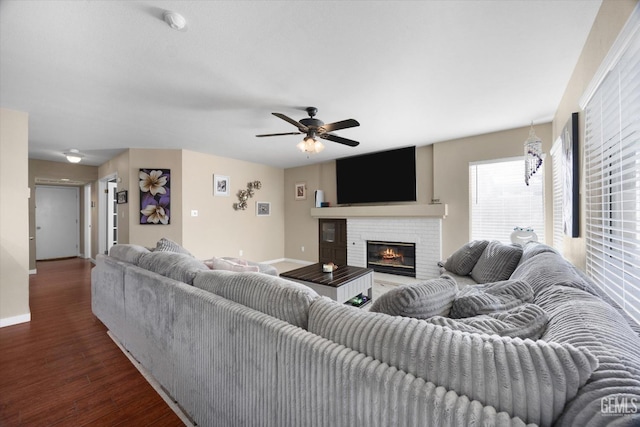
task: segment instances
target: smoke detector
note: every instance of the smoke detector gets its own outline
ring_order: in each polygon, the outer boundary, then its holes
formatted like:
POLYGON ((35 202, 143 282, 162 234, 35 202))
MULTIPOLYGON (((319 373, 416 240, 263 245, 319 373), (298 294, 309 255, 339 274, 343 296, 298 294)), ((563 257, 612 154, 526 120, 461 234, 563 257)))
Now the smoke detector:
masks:
POLYGON ((163 18, 166 23, 172 28, 178 31, 186 31, 186 19, 181 15, 175 12, 169 11, 165 11, 163 14, 163 18))

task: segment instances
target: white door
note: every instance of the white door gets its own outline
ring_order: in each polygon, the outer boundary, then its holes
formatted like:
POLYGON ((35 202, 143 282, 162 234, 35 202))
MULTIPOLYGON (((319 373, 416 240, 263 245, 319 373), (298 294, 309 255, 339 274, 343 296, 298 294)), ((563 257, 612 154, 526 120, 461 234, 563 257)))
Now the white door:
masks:
POLYGON ((36 260, 43 260, 78 256, 79 225, 78 220, 79 212, 78 189, 73 187, 36 186, 36 260))

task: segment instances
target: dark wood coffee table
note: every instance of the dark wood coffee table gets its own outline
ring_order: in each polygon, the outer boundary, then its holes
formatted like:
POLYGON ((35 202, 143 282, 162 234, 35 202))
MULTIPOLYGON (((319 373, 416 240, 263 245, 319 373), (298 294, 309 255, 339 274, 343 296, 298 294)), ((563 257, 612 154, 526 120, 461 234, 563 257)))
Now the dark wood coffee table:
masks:
POLYGON ((362 293, 367 295, 370 301, 372 297, 373 276, 373 270, 369 268, 365 268, 350 266, 339 266, 336 270, 331 273, 324 273, 322 270, 322 263, 317 263, 279 274, 280 276, 303 284, 312 288, 320 295, 328 297, 342 303, 346 302, 352 298, 362 293))

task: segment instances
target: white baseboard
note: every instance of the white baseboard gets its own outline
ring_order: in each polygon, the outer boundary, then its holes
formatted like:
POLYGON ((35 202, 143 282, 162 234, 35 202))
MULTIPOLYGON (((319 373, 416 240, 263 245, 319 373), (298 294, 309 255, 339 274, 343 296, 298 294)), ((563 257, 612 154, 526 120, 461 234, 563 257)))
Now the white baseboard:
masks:
POLYGON ((5 318, 0 318, 0 328, 14 325, 24 323, 30 322, 31 320, 31 316, 30 312, 22 315, 5 318))
POLYGON ((288 258, 285 258, 281 261, 285 262, 296 263, 296 264, 309 265, 317 263, 315 262, 288 258))
POLYGON ((37 274, 37 269, 31 269, 33 270, 29 270, 29 275, 33 275, 37 274))

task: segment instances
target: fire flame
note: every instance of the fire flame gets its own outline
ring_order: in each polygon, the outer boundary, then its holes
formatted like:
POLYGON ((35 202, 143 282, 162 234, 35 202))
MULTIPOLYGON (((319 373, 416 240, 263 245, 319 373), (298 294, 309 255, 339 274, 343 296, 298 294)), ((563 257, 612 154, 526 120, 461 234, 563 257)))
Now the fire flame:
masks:
POLYGON ((393 259, 402 258, 402 255, 390 248, 386 249, 380 253, 381 258, 386 259, 393 259))

